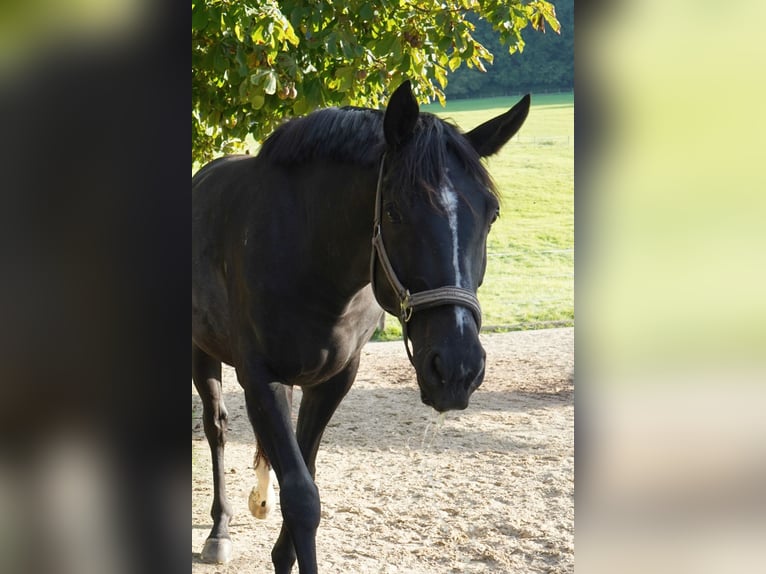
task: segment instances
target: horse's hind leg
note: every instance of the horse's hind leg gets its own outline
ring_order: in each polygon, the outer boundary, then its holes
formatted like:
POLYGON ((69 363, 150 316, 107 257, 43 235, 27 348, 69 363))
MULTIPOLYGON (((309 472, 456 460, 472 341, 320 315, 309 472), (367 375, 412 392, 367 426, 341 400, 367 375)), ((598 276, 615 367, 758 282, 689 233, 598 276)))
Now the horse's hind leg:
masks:
POLYGON ((258 444, 254 460, 254 466, 257 479, 257 484, 251 491, 248 501, 248 505, 251 512, 257 519, 265 519, 273 508, 276 498, 272 481, 272 473, 270 464, 265 451, 258 440, 258 444))
MULTIPOLYGON (((257 482, 256 486, 252 488, 248 500, 248 506, 253 516, 259 519, 265 519, 270 513, 274 506, 276 499, 273 483, 274 473, 265 450, 256 435, 256 442, 257 446, 254 458, 254 466, 257 482)), ((288 408, 292 413, 292 403, 293 391, 292 387, 284 387, 285 395, 288 408)))
POLYGON ((224 449, 228 415, 222 398, 221 377, 221 362, 209 356, 193 344, 192 349, 192 379, 203 403, 203 422, 206 437, 211 450, 213 473, 214 495, 211 511, 213 526, 202 551, 201 558, 204 562, 224 563, 230 560, 232 547, 228 529, 229 522, 233 514, 225 492, 224 463, 224 449))

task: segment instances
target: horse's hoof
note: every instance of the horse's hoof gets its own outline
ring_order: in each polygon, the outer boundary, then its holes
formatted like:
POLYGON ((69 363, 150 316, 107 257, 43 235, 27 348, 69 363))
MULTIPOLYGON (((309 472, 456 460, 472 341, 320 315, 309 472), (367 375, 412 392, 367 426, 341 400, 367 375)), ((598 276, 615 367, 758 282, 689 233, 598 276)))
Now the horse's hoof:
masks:
POLYGON ((251 491, 248 500, 248 506, 253 516, 259 519, 265 519, 273 508, 275 496, 274 492, 272 488, 268 488, 266 498, 263 498, 255 486, 251 491))
POLYGON ((223 564, 230 561, 232 553, 232 541, 228 538, 208 538, 205 543, 201 555, 201 561, 208 563, 214 563, 223 564))

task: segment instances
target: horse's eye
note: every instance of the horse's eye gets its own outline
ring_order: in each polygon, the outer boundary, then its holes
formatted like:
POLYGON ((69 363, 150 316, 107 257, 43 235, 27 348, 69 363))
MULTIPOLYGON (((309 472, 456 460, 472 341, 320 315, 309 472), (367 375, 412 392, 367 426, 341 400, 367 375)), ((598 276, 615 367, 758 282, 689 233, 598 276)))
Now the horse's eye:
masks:
POLYGON ((499 210, 498 210, 494 212, 490 221, 490 225, 491 225, 496 222, 497 219, 499 218, 500 214, 499 210))
POLYGON ((401 216, 397 209, 395 203, 389 202, 385 204, 385 213, 387 217, 391 223, 401 223, 401 216))

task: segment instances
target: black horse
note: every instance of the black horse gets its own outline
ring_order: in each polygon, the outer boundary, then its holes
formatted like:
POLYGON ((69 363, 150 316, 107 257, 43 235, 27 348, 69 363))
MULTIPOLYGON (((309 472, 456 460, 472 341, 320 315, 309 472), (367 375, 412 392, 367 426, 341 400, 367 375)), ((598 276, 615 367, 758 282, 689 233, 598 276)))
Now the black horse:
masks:
POLYGON ((499 211, 498 195, 480 158, 494 154, 519 130, 527 115, 531 98, 527 95, 509 111, 465 134, 433 115, 420 112, 407 81, 395 91, 385 112, 359 108, 325 109, 285 123, 266 140, 257 156, 224 157, 207 164, 192 178, 192 378, 202 400, 205 433, 212 452, 214 487, 213 526, 201 555, 204 561, 226 562, 232 553, 228 525, 233 513, 225 493, 223 461, 227 414, 221 395, 221 362, 234 365, 259 446, 256 468, 261 484, 249 501, 256 516, 268 509, 265 487, 269 460, 279 482, 283 527, 271 554, 276 573, 290 573, 297 557, 301 574, 317 573, 315 537, 320 518, 320 498, 314 481, 316 456, 323 431, 354 380, 363 346, 370 338, 384 309, 401 319, 407 352, 414 365, 422 401, 440 412, 464 408, 484 377, 485 353, 479 341, 481 313, 475 294, 486 271, 486 237, 499 211), (295 433, 291 424, 291 389, 297 384, 303 391, 295 433))

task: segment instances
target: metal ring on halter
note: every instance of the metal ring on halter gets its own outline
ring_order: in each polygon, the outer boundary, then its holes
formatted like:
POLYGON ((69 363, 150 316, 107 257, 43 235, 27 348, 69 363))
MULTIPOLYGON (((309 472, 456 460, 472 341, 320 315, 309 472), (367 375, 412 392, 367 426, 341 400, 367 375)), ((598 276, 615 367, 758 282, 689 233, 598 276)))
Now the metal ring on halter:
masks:
POLYGON ((404 323, 409 322, 412 317, 414 311, 414 307, 412 306, 410 293, 409 290, 406 290, 405 296, 400 302, 400 317, 404 323))

